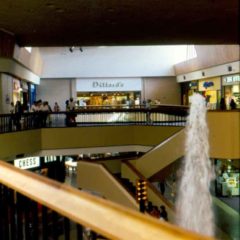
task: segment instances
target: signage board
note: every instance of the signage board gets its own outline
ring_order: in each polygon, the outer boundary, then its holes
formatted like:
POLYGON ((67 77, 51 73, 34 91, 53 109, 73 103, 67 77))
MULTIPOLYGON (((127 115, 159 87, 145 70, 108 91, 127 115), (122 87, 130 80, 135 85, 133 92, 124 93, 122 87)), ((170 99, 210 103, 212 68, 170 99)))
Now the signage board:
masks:
POLYGON ((29 169, 33 168, 40 167, 40 157, 26 157, 28 158, 15 159, 14 162, 14 166, 22 169, 29 169))
POLYGON ((45 156, 44 159, 44 163, 54 162, 57 161, 57 157, 55 156, 45 156))
POLYGON ((240 75, 229 75, 231 76, 226 76, 222 77, 222 83, 223 85, 227 85, 240 84, 240 75))
POLYGON ((221 89, 221 84, 220 77, 216 77, 214 78, 210 78, 202 80, 199 80, 199 84, 198 89, 200 91, 208 91, 206 90, 212 91, 216 91, 221 89))
POLYGON ((13 79, 13 92, 19 92, 21 88, 20 81, 16 79, 13 79))
POLYGON ((134 91, 141 91, 142 89, 142 83, 141 78, 98 78, 96 79, 77 79, 76 84, 76 88, 77 92, 115 92, 134 91))

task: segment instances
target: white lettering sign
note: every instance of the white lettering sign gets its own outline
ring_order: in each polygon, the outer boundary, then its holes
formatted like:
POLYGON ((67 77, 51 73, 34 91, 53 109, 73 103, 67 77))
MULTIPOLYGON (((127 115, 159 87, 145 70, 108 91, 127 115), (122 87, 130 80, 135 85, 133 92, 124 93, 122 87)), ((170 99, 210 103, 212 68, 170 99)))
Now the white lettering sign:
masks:
POLYGON ((77 79, 76 84, 76 90, 79 92, 111 92, 118 91, 116 92, 123 91, 141 91, 142 89, 142 82, 141 78, 112 78, 108 79, 104 78, 101 78, 97 79, 77 79))
POLYGON ((230 83, 240 82, 240 75, 231 75, 233 76, 229 76, 223 77, 223 82, 227 84, 230 83))
POLYGON ((57 161, 57 157, 55 156, 45 156, 44 159, 44 163, 54 162, 57 161))
POLYGON ((29 157, 27 158, 15 159, 14 162, 14 166, 22 169, 28 169, 38 167, 40 166, 40 157, 29 157))
POLYGON ((113 83, 109 82, 100 82, 94 81, 92 84, 93 88, 97 88, 98 87, 103 88, 101 87, 112 88, 119 88, 124 87, 124 83, 120 82, 113 83))

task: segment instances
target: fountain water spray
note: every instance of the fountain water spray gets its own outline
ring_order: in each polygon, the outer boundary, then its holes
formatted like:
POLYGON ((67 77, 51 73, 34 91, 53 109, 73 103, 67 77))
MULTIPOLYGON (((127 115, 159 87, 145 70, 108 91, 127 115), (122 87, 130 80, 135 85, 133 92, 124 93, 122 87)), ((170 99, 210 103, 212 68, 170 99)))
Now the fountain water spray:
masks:
POLYGON ((204 97, 199 94, 193 94, 192 101, 190 109, 190 113, 188 117, 186 130, 185 153, 184 163, 181 177, 178 189, 178 195, 176 203, 176 221, 178 225, 190 230, 209 236, 214 236, 214 220, 212 206, 212 201, 210 191, 210 182, 213 177, 213 173, 209 157, 208 130, 206 119, 206 103, 204 97))

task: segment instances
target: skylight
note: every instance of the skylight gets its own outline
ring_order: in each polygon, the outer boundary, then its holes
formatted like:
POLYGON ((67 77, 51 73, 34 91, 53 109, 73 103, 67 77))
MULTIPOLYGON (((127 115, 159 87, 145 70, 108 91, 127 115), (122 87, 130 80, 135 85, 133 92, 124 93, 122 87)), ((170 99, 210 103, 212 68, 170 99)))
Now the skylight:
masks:
POLYGON ((25 47, 26 51, 27 50, 30 54, 32 50, 32 47, 25 47))
POLYGON ((177 45, 175 46, 174 47, 174 56, 173 54, 174 59, 174 63, 177 64, 197 57, 196 50, 194 46, 195 45, 177 45))
POLYGON ((189 60, 197 57, 196 49, 195 49, 194 45, 187 45, 186 54, 186 60, 189 60))

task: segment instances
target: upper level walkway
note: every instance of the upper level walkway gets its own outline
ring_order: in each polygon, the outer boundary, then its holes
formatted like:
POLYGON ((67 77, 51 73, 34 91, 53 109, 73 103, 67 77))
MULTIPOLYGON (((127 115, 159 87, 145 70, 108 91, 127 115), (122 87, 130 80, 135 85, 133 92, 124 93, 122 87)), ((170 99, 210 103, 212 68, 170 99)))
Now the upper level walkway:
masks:
MULTIPOLYGON (((93 108, 81 109, 76 112, 70 112, 48 113, 45 115, 42 113, 25 113, 20 116, 8 114, 0 115, 0 151, 0 157, 3 159, 13 155, 38 152, 43 150, 72 149, 114 146, 146 146, 151 148, 156 147, 164 141, 180 130, 185 126, 188 112, 188 108, 181 106, 165 106, 161 105, 153 108, 107 108, 99 109, 93 108), (70 121, 73 117, 77 121, 70 121)), ((210 154, 210 158, 227 159, 240 159, 240 110, 232 111, 208 111, 207 118, 209 130, 210 154)))
POLYGON ((10 132, 14 131, 34 129, 45 127, 51 128, 56 127, 65 127, 88 126, 94 126, 129 125, 147 125, 170 126, 184 126, 186 122, 186 117, 188 113, 188 107, 184 106, 166 105, 160 105, 147 108, 143 106, 129 107, 119 107, 103 106, 101 107, 91 106, 79 108, 78 110, 65 112, 39 112, 18 114, 4 114, 0 115, 0 133, 10 132))

